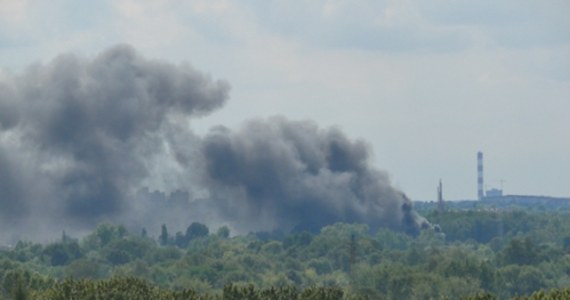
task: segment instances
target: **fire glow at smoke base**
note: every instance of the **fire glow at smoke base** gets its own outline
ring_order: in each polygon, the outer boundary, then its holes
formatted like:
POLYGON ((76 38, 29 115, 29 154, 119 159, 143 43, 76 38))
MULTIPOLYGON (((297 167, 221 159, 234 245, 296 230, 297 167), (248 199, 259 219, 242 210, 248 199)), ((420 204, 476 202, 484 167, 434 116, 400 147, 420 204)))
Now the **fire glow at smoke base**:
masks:
POLYGON ((2 226, 12 228, 14 232, 38 232, 42 228, 91 228, 99 222, 126 222, 133 226, 159 227, 160 218, 168 218, 168 212, 156 215, 156 210, 135 195, 148 184, 163 182, 164 192, 185 191, 193 212, 174 211, 188 221, 206 211, 220 222, 242 230, 290 229, 296 226, 321 226, 341 221, 368 223, 373 229, 382 226, 413 233, 430 224, 412 210, 412 202, 392 186, 386 174, 370 166, 368 145, 360 141, 351 141, 338 129, 322 129, 312 122, 294 122, 281 117, 250 121, 235 131, 222 127, 213 128, 205 137, 196 136, 187 125, 190 118, 207 114, 223 106, 228 97, 229 85, 223 81, 215 81, 186 65, 173 65, 165 62, 145 59, 129 46, 120 45, 103 52, 91 60, 64 54, 46 65, 31 65, 21 76, 6 75, 0 78, 0 214, 2 226), (192 196, 192 190, 205 191, 205 196, 192 196))

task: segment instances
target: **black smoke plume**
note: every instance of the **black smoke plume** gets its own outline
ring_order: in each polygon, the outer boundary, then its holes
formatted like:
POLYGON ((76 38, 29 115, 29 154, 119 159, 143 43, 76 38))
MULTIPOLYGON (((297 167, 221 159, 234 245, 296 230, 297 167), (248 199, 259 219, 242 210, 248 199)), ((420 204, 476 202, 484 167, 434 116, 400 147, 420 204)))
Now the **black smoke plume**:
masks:
POLYGON ((5 226, 24 225, 60 220, 70 226, 90 225, 120 217, 129 209, 127 198, 150 176, 148 162, 164 153, 164 134, 182 118, 204 115, 222 106, 228 97, 229 85, 222 81, 215 81, 185 65, 177 66, 160 61, 148 60, 140 56, 129 46, 120 45, 110 49, 91 59, 70 55, 59 56, 47 65, 32 65, 20 76, 5 76, 0 84, 0 200, 2 221, 5 226))
POLYGON ((294 122, 278 117, 267 120, 253 120, 236 132, 222 127, 214 129, 203 140, 202 147, 205 158, 205 167, 208 181, 212 188, 212 199, 221 210, 225 219, 240 221, 241 225, 257 227, 262 223, 265 228, 286 229, 311 229, 341 221, 367 223, 373 229, 384 226, 414 234, 423 226, 428 226, 428 222, 413 211, 411 201, 401 192, 392 187, 387 174, 371 167, 369 161, 370 149, 363 141, 351 141, 338 129, 321 129, 312 122, 294 122))
POLYGON ((369 223, 372 228, 384 226, 412 233, 429 224, 413 211, 411 201, 391 186, 387 175, 369 165, 370 148, 363 142, 350 140, 338 129, 321 129, 312 122, 295 122, 280 118, 251 121, 236 131, 221 127, 214 128, 204 137, 196 136, 188 125, 192 118, 206 115, 223 105, 228 98, 229 85, 197 71, 188 65, 175 65, 162 61, 145 59, 129 46, 119 45, 90 58, 63 54, 47 64, 34 64, 18 75, 0 73, 0 227, 12 229, 3 231, 0 238, 7 240, 22 236, 36 238, 47 232, 58 235, 58 230, 89 229, 99 222, 120 222, 133 228, 159 229, 161 223, 176 222, 175 226, 186 226, 193 221, 228 225, 241 231, 316 227, 340 221, 369 223))

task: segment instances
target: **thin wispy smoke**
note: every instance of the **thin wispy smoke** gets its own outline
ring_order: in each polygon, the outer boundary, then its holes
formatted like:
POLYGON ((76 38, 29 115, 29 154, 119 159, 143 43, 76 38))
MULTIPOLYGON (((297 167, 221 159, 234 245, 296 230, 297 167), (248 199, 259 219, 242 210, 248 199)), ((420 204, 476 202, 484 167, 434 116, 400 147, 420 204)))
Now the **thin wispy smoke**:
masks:
POLYGON ((386 174, 373 168, 368 160, 370 149, 364 142, 350 140, 338 129, 322 129, 312 122, 295 122, 282 118, 250 121, 236 131, 218 126, 202 138, 194 134, 188 124, 190 119, 210 113, 224 105, 228 98, 229 86, 225 81, 215 80, 187 65, 175 65, 162 61, 145 59, 129 46, 119 45, 90 58, 62 54, 46 65, 34 64, 21 74, 0 76, 0 225, 13 231, 4 233, 2 238, 9 239, 17 232, 22 236, 37 237, 42 229, 88 229, 103 221, 127 223, 132 226, 158 227, 160 223, 175 220, 191 223, 193 218, 213 220, 244 230, 290 229, 301 226, 320 226, 339 221, 368 223, 373 227, 385 226, 409 232, 417 232, 425 220, 413 212, 411 203, 402 193, 391 186, 386 174), (139 192, 148 186, 162 188, 162 193, 139 192))

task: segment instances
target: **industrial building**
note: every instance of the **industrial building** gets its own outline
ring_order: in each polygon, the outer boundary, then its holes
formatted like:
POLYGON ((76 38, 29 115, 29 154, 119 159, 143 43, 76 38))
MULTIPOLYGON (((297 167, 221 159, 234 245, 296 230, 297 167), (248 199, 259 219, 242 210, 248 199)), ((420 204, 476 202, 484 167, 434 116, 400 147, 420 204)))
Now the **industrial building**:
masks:
POLYGON ((416 202, 416 208, 423 209, 434 208, 441 212, 446 207, 458 209, 480 207, 490 207, 498 209, 517 207, 526 208, 531 208, 549 210, 570 209, 570 197, 554 197, 542 195, 514 195, 504 194, 503 188, 491 188, 485 191, 484 170, 484 156, 480 150, 477 154, 477 200, 461 200, 443 201, 443 188, 441 178, 437 187, 437 200, 426 202, 416 202))
POLYGON ((532 207, 546 207, 554 209, 570 206, 570 198, 554 197, 538 195, 504 195, 502 189, 492 188, 486 191, 483 190, 484 183, 483 164, 483 152, 477 152, 477 186, 478 200, 483 204, 488 205, 492 205, 498 208, 501 207, 515 206, 532 207))

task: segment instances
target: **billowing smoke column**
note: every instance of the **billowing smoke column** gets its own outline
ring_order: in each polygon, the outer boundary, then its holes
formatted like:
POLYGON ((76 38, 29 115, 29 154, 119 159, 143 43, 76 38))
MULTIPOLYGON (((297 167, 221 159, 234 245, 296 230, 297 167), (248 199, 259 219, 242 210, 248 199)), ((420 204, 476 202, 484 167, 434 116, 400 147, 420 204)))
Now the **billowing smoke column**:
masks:
POLYGON ((212 80, 188 66, 178 66, 142 58, 129 46, 120 45, 110 49, 90 60, 71 55, 62 55, 46 65, 33 65, 21 76, 6 75, 0 81, 0 215, 4 227, 17 227, 59 220, 69 227, 89 225, 119 217, 128 210, 127 199, 149 174, 148 162, 164 153, 165 135, 176 123, 176 118, 206 114, 223 105, 227 98, 229 87, 225 82, 212 80))
MULTIPOLYGON (((223 223, 242 230, 290 229, 301 226, 321 226, 339 221, 368 223, 373 227, 386 226, 412 233, 429 224, 412 210, 412 204, 401 192, 391 187, 387 175, 369 166, 369 148, 362 142, 349 140, 338 129, 320 129, 312 122, 294 122, 281 118, 252 121, 236 132, 219 126, 203 137, 196 136, 188 126, 190 118, 207 114, 222 106, 228 98, 229 86, 225 81, 216 81, 186 65, 175 65, 142 57, 129 46, 118 45, 90 59, 71 55, 62 55, 45 65, 32 65, 21 75, 0 74, 0 226, 22 232, 34 232, 34 238, 46 231, 90 228, 100 222, 113 221, 154 228, 174 214, 188 223, 207 214, 209 222, 223 223), (149 204, 150 199, 167 198, 160 196, 140 196, 139 190, 149 187, 168 193, 179 191, 173 198, 177 204, 169 212, 167 204, 149 204), (190 207, 187 212, 180 207, 190 207)), ((10 239, 4 229, 2 239, 10 239)))
POLYGON ((369 147, 361 141, 351 141, 338 129, 319 129, 313 122, 292 122, 282 118, 273 118, 265 121, 261 120, 252 121, 236 132, 223 128, 215 128, 204 139, 202 145, 207 176, 213 192, 212 197, 224 211, 224 218, 233 218, 264 224, 266 228, 318 227, 340 221, 368 223, 372 228, 385 226, 415 234, 422 226, 427 227, 429 223, 413 211, 411 201, 402 193, 391 186, 387 175, 369 166, 369 147))

